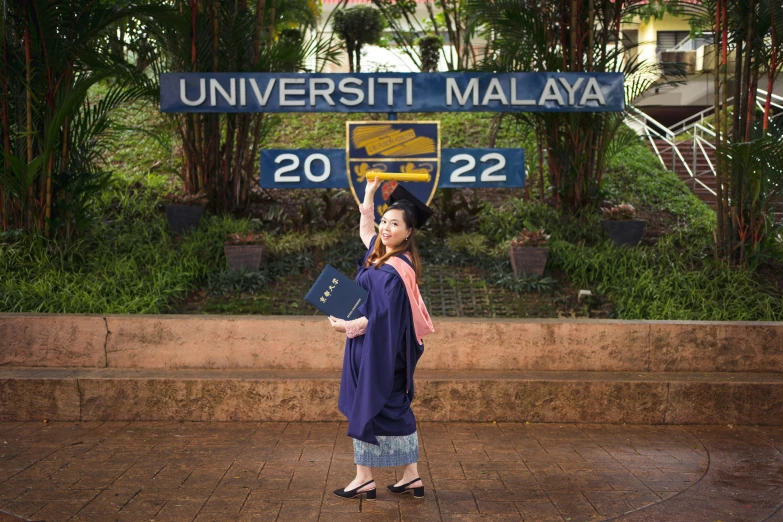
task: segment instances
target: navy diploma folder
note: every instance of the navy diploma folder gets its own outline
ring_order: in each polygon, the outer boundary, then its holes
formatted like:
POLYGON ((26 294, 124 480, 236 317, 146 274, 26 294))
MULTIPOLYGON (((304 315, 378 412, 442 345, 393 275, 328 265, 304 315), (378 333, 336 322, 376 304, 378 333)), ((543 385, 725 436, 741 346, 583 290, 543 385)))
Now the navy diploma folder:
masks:
POLYGON ((328 263, 306 295, 305 300, 327 315, 346 320, 351 320, 359 317, 358 308, 367 298, 368 292, 361 287, 355 282, 330 265, 328 263))

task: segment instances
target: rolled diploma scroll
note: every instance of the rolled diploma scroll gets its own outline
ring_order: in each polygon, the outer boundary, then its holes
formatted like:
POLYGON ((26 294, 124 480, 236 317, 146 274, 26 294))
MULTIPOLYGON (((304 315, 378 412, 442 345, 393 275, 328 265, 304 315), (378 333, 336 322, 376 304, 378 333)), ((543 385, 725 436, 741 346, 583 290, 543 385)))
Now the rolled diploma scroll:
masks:
POLYGON ((407 173, 385 172, 368 171, 365 178, 369 180, 377 178, 381 180, 390 180, 410 182, 429 182, 432 176, 428 173, 407 173))

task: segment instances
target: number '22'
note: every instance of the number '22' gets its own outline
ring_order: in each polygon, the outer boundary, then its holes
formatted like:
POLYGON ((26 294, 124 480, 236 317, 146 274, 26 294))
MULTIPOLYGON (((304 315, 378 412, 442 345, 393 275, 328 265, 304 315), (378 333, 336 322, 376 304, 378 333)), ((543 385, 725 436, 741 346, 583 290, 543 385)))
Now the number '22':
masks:
MULTIPOLYGON (((455 183, 476 183, 476 175, 469 175, 468 172, 472 171, 476 165, 476 160, 472 155, 466 154, 457 154, 451 158, 450 163, 457 163, 464 160, 466 164, 457 168, 451 173, 450 182, 455 183)), ((506 182, 506 174, 493 174, 505 167, 506 161, 505 157, 499 153, 487 153, 479 159, 482 163, 496 160, 497 164, 490 166, 482 171, 480 181, 483 182, 506 182)))

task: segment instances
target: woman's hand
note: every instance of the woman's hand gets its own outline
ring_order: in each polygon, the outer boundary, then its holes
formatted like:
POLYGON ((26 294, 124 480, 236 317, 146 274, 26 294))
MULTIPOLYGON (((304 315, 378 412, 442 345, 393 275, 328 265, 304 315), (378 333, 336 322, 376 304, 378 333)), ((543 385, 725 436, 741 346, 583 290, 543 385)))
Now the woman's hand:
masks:
POLYGON ((342 319, 335 318, 334 316, 329 316, 329 320, 333 329, 338 332, 345 332, 345 321, 342 319))
POLYGON ((372 197, 383 182, 377 177, 373 179, 367 179, 365 190, 365 202, 368 198, 372 201, 372 197))

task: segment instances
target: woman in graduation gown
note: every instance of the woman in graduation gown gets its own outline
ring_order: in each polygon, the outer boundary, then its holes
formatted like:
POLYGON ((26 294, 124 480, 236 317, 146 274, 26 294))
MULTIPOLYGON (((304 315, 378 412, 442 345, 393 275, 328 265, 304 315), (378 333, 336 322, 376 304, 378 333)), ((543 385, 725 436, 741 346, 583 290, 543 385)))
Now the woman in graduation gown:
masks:
POLYGON ((365 493, 368 500, 376 497, 372 467, 404 466, 403 478, 396 484, 386 486, 393 494, 413 491, 415 497, 424 498, 424 487, 417 470, 418 442, 415 418, 410 406, 414 395, 413 372, 424 350, 422 338, 434 330, 418 289, 421 272, 421 265, 414 237, 415 231, 432 212, 399 185, 389 199, 391 203, 382 217, 377 236, 374 230, 374 194, 381 182, 377 180, 368 181, 360 213, 360 235, 368 250, 359 266, 356 282, 369 292, 367 300, 358 307, 362 317, 349 321, 329 317, 333 328, 347 335, 338 404, 339 409, 348 419, 348 436, 353 438, 354 458, 357 468, 356 477, 345 487, 334 492, 338 497, 353 498, 365 493))

